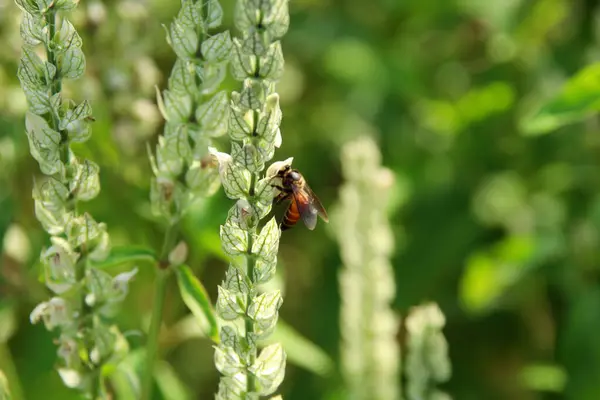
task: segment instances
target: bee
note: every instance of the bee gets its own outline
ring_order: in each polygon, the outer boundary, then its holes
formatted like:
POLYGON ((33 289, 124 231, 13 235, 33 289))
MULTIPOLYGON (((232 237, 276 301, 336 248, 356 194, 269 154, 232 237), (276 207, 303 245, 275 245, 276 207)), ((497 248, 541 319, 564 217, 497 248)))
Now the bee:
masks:
POLYGON ((291 201, 285 213, 281 226, 282 231, 292 228, 298 221, 301 217, 308 229, 312 230, 316 227, 317 219, 319 215, 325 222, 329 222, 327 214, 320 201, 307 184, 301 173, 287 165, 277 172, 275 177, 281 179, 281 186, 272 185, 281 191, 274 199, 274 203, 277 204, 289 199, 291 201))

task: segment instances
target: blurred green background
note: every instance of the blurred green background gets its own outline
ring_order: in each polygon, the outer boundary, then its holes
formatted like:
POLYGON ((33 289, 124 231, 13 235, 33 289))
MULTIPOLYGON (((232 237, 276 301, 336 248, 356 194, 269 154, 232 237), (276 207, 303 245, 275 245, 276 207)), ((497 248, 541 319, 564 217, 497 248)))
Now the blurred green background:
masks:
MULTIPOLYGON (((556 94, 567 77, 600 58, 600 6, 596 0, 291 0, 291 28, 282 41, 287 68, 278 88, 282 100, 284 142, 275 159, 291 157, 328 209, 335 204, 341 179, 339 159, 340 145, 359 135, 373 135, 381 146, 384 164, 393 170, 397 178, 390 215, 396 239, 395 272, 397 294, 393 307, 401 314, 425 300, 437 301, 444 312, 454 377, 442 388, 456 399, 600 399, 600 141, 598 119, 590 118, 542 136, 524 135, 519 120, 545 99, 556 94)), ((90 99, 96 120, 92 140, 74 150, 100 164, 102 193, 85 207, 97 220, 106 222, 114 245, 135 244, 159 248, 165 227, 150 214, 148 197, 151 174, 145 144, 154 144, 163 124, 154 100, 154 84, 163 88, 175 56, 166 43, 161 23, 169 23, 179 6, 179 1, 146 0, 83 1, 71 18, 82 37, 87 61, 86 78, 64 87, 69 97, 90 99)), ((77 399, 77 394, 64 388, 55 370, 53 334, 28 322, 31 309, 49 296, 38 278, 38 254, 49 241, 33 214, 32 182, 39 169, 29 152, 22 119, 27 106, 16 77, 21 42, 19 32, 20 13, 11 0, 0 0, 0 355, 0 369, 18 379, 27 399, 77 399)), ((337 361, 339 341, 338 248, 328 227, 321 223, 313 233, 301 226, 282 235, 279 273, 286 295, 280 317, 337 361)), ((226 266, 218 238, 218 227, 232 203, 222 193, 199 203, 185 219, 183 235, 191 250, 189 263, 214 299, 226 266)), ((161 353, 186 387, 189 398, 211 399, 218 381, 209 340, 166 334, 161 353)), ((142 266, 117 321, 135 349, 144 343, 139 331, 147 322, 151 308, 153 271, 150 264, 142 266)), ((281 393, 289 400, 338 398, 339 378, 319 376, 289 362, 281 393)), ((167 299, 166 325, 173 328, 188 313, 173 284, 167 299)), ((232 0, 225 1, 225 28, 232 28, 232 0)), ((226 84, 228 91, 239 87, 231 78, 226 84)), ((225 138, 219 147, 229 150, 225 138)))

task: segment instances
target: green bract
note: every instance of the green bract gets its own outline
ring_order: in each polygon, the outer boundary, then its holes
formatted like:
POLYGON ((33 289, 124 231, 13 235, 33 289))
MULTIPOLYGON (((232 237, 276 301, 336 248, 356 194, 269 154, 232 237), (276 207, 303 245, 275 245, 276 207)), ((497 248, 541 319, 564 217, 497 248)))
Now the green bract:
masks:
POLYGON ((219 37, 202 46, 202 53, 206 58, 219 60, 224 49, 231 50, 231 71, 234 78, 243 82, 241 91, 232 93, 228 113, 219 117, 227 120, 231 147, 230 155, 211 148, 212 155, 219 162, 219 173, 226 196, 237 201, 230 211, 225 224, 221 226, 220 235, 223 251, 233 258, 224 281, 218 290, 217 313, 224 323, 220 330, 221 342, 215 351, 215 365, 222 375, 216 399, 257 399, 275 392, 282 381, 285 373, 286 356, 281 345, 273 344, 258 352, 257 341, 267 339, 275 328, 282 299, 279 291, 260 293, 257 285, 270 281, 275 272, 280 233, 275 217, 261 225, 261 221, 269 213, 274 196, 273 177, 282 166, 291 164, 291 160, 274 163, 265 174, 264 169, 281 143, 280 129, 281 115, 278 95, 274 92, 275 84, 283 72, 283 57, 280 43, 275 40, 286 32, 289 21, 286 0, 237 0, 235 22, 242 35, 231 42, 228 35, 219 37))
POLYGON ((86 100, 78 104, 61 96, 62 79, 76 79, 84 74, 85 58, 81 49, 82 41, 72 24, 66 19, 57 17, 57 11, 73 9, 77 3, 69 0, 49 1, 16 0, 23 13, 21 32, 24 48, 17 74, 29 105, 25 126, 31 155, 38 162, 44 177, 35 181, 33 192, 36 216, 46 231, 51 235, 52 246, 43 250, 40 258, 46 285, 56 296, 36 306, 31 315, 31 322, 43 321, 48 330, 60 329, 58 355, 60 360, 58 370, 66 386, 80 389, 95 399, 103 393, 103 376, 100 372, 106 366, 119 362, 127 353, 128 345, 116 326, 108 325, 105 318, 108 305, 120 302, 127 294, 127 282, 135 275, 136 270, 113 277, 106 273, 90 266, 91 261, 101 262, 106 259, 110 251, 110 241, 105 224, 96 222, 90 214, 77 214, 76 202, 94 199, 100 191, 99 166, 92 161, 79 158, 69 149, 71 143, 88 141, 91 134, 90 124, 93 120, 91 107, 86 100), (45 57, 39 57, 36 46, 45 47, 45 57))

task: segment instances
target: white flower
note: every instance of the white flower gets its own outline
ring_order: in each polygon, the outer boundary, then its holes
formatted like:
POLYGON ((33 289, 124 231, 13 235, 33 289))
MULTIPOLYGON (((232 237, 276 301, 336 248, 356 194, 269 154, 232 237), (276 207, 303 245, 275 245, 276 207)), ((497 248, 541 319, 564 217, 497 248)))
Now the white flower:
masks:
POLYGON ((41 318, 49 331, 57 326, 65 326, 72 322, 72 319, 68 309, 68 306, 65 300, 59 297, 54 297, 47 302, 40 303, 30 314, 30 319, 31 323, 37 323, 41 318))
POLYGON ((277 161, 270 165, 266 173, 266 178, 271 178, 275 177, 280 170, 287 166, 291 166, 291 165, 293 161, 293 157, 291 157, 283 161, 277 161))
POLYGON ((116 296, 109 301, 120 301, 124 299, 128 291, 128 287, 129 281, 139 272, 137 267, 133 269, 133 270, 119 274, 113 278, 113 288, 115 291, 116 296))
POLYGON ((212 156, 216 159, 219 164, 219 173, 221 174, 228 165, 233 162, 232 156, 228 154, 223 152, 219 152, 215 147, 209 146, 208 150, 211 155, 212 156))

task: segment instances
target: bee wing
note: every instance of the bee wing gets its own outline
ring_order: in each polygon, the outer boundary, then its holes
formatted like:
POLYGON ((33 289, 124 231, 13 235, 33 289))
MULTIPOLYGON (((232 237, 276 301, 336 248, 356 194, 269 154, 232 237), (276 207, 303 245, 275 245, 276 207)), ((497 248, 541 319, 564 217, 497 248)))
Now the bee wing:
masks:
POLYGON ((294 188, 293 193, 293 197, 301 217, 308 229, 312 230, 316 227, 318 211, 312 204, 312 198, 309 193, 302 188, 300 189, 294 188))
POLYGON ((302 188, 294 188, 293 193, 294 199, 297 205, 300 214, 303 221, 308 228, 312 231, 316 226, 318 214, 324 221, 328 222, 328 217, 320 201, 312 191, 309 186, 305 184, 302 188))
POLYGON ((316 209, 318 214, 324 221, 328 223, 329 221, 328 216, 322 204, 319 199, 314 193, 309 186, 305 184, 305 189, 309 194, 312 200, 312 206, 316 209))

